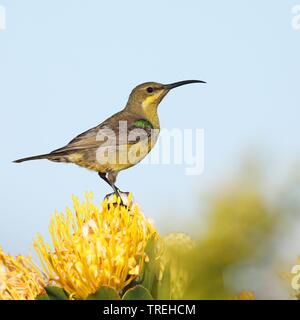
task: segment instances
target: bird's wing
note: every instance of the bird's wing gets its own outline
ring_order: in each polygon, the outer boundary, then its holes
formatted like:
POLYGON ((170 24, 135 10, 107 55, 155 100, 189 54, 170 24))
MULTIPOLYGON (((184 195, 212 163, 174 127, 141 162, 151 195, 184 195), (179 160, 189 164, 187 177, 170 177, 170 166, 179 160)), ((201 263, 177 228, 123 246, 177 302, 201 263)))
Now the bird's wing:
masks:
POLYGON ((99 125, 78 135, 73 139, 64 147, 53 151, 52 153, 63 153, 65 152, 70 153, 82 150, 96 148, 102 145, 109 146, 118 146, 127 144, 129 145, 137 143, 137 142, 151 137, 153 126, 148 120, 144 119, 140 116, 124 110, 124 111, 118 113, 109 118, 99 125))

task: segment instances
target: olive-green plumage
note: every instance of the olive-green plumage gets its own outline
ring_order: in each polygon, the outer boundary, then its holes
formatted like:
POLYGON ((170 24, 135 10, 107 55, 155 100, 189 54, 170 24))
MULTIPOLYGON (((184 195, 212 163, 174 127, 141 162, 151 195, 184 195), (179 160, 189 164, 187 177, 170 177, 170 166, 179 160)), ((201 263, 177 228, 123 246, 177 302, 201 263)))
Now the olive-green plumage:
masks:
POLYGON ((115 185, 116 178, 119 172, 132 166, 139 162, 150 152, 157 140, 160 128, 159 120, 157 112, 157 108, 160 102, 171 89, 190 83, 203 83, 203 81, 195 80, 186 80, 166 85, 153 82, 144 83, 134 88, 130 95, 127 103, 124 109, 109 118, 97 126, 79 135, 72 140, 65 146, 50 153, 21 159, 14 161, 18 163, 30 160, 45 159, 57 162, 73 163, 85 168, 96 171, 106 182, 110 184, 115 192, 119 195, 119 190, 115 185))

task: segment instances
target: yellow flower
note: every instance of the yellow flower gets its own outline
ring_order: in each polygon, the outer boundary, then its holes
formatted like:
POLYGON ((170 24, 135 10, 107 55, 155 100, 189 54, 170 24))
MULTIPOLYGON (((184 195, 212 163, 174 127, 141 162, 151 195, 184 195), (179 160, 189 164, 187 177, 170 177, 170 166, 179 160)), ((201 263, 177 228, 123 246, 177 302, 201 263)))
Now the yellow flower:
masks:
POLYGON ((9 255, 5 255, 1 247, 0 248, 0 300, 33 300, 39 295, 45 293, 44 289, 46 286, 45 280, 42 275, 39 269, 32 261, 30 257, 26 257, 22 256, 13 257, 9 255))
POLYGON ((77 197, 73 197, 75 216, 68 207, 66 215, 57 213, 51 219, 49 230, 52 237, 53 249, 44 242, 40 234, 34 244, 44 269, 50 279, 54 280, 75 298, 84 298, 93 293, 101 286, 109 286, 117 290, 121 290, 140 274, 145 258, 145 246, 152 236, 159 237, 152 225, 143 215, 136 204, 128 208, 120 205, 114 205, 104 199, 101 209, 92 203, 92 194, 86 194, 86 202, 80 203, 77 197))

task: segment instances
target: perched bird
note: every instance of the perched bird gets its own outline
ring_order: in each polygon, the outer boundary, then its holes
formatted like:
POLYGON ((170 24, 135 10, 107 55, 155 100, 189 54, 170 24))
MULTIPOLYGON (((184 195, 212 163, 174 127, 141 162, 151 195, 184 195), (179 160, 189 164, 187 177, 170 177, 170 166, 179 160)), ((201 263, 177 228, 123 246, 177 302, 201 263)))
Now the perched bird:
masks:
POLYGON ((160 83, 152 82, 143 83, 139 85, 132 90, 125 108, 112 116, 97 126, 79 135, 72 140, 65 146, 49 153, 20 159, 13 161, 16 163, 32 160, 45 159, 56 162, 73 163, 85 168, 98 172, 99 176, 109 184, 120 198, 121 203, 123 203, 120 191, 115 185, 116 179, 119 172, 132 166, 139 162, 150 152, 157 140, 160 129, 160 125, 157 110, 158 105, 170 90, 186 84, 197 83, 205 83, 204 81, 196 80, 186 80, 165 85, 160 83))

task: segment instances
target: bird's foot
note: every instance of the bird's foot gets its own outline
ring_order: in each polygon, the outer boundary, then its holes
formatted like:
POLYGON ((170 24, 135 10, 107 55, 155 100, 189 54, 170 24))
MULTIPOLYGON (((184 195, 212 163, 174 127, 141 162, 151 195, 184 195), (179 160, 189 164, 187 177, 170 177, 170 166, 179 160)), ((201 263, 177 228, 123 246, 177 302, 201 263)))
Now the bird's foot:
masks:
POLYGON ((106 195, 104 199, 105 201, 105 198, 108 202, 110 204, 115 206, 118 205, 118 201, 119 202, 121 206, 127 207, 131 207, 133 205, 134 201, 131 195, 130 197, 129 194, 131 193, 127 192, 122 192, 121 190, 117 189, 117 192, 111 193, 106 195))

